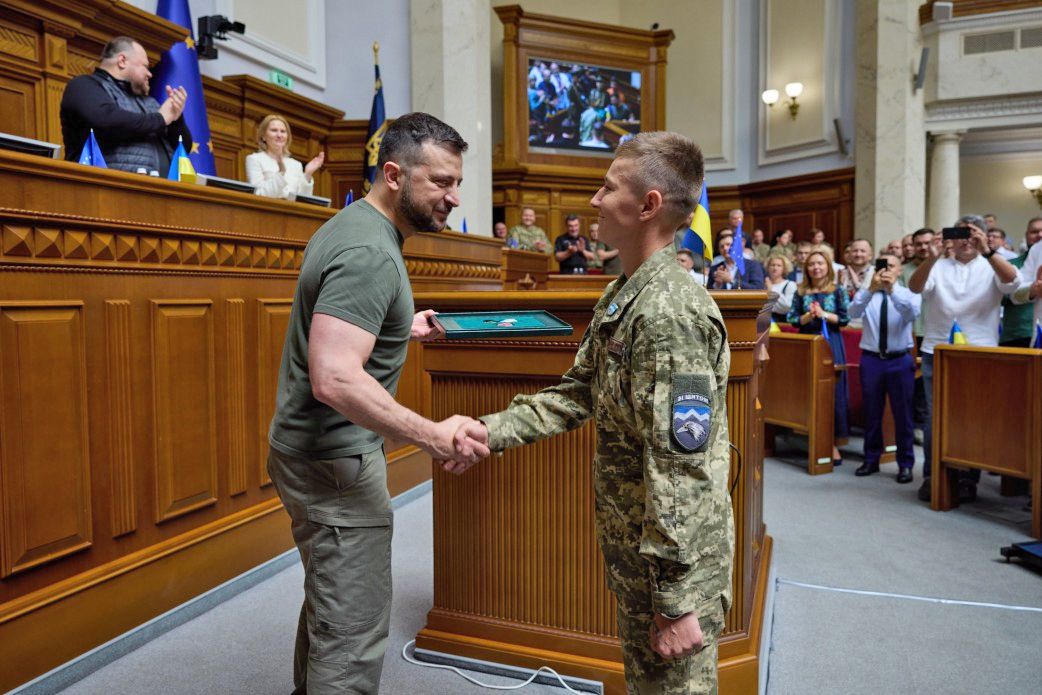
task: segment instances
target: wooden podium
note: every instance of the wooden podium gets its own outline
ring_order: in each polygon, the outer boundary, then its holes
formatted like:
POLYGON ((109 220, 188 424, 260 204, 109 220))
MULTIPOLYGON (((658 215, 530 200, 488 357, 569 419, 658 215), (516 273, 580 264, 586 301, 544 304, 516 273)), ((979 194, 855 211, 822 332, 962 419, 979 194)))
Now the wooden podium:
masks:
MULTIPOLYGON (((459 477, 434 471, 434 605, 416 643, 420 649, 530 668, 546 664, 565 674, 604 682, 608 693, 625 693, 614 601, 606 585, 602 561, 594 536, 591 464, 596 440, 592 422, 575 431, 491 458, 459 477)), ((715 295, 726 320, 732 356, 727 399, 730 433, 744 460, 732 459, 733 504, 736 532, 733 590, 734 600, 720 644, 721 693, 756 692, 763 608, 770 560, 770 541, 762 521, 762 417, 755 397, 769 315, 758 316, 767 296, 761 292, 728 292, 715 295)), ((556 382, 572 363, 578 343, 590 321, 599 292, 508 292, 500 293, 417 293, 417 304, 443 311, 546 308, 575 326, 575 333, 567 338, 502 341, 441 341, 423 346, 429 414, 436 420, 458 412, 475 416, 503 409, 518 392, 532 392, 556 382)))

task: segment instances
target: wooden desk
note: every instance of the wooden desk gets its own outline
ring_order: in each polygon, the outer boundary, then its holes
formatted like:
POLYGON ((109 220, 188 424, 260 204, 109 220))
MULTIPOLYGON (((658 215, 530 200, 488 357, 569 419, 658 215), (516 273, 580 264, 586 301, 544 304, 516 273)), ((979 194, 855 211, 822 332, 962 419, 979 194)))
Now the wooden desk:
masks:
MULTIPOLYGON (((785 427, 808 436, 807 471, 813 475, 831 473, 833 469, 832 450, 834 438, 834 390, 835 374, 833 357, 829 346, 822 336, 796 333, 778 333, 771 336, 766 376, 761 388, 765 423, 785 427)), ((772 436, 769 429, 764 436, 772 436)))
POLYGON ((619 276, 614 275, 592 274, 564 274, 552 272, 548 277, 547 284, 547 289, 553 291, 593 291, 602 292, 607 285, 619 276))
MULTIPOLYGON (((602 561, 593 535, 593 498, 590 463, 596 442, 592 422, 579 430, 506 453, 458 477, 434 471, 435 597, 425 628, 417 636, 418 648, 527 667, 548 664, 564 673, 604 681, 610 694, 624 692, 613 601, 604 580, 602 561)), ((727 399, 731 439, 745 456, 741 468, 732 460, 732 479, 738 482, 732 499, 737 529, 733 597, 720 650, 721 693, 756 692, 763 601, 771 547, 762 522, 762 419, 756 404, 759 364, 754 353, 764 340, 769 319, 765 314, 757 331, 757 315, 767 295, 753 292, 716 293, 727 323, 732 357, 727 399)), ((571 364, 599 293, 508 292, 496 294, 420 294, 417 299, 445 311, 546 308, 574 325, 572 337, 507 341, 448 341, 424 345, 423 368, 429 379, 430 413, 437 419, 459 411, 475 416, 501 409, 519 392, 532 392, 557 382, 571 364)))
POLYGON ((547 277, 551 271, 551 267, 556 268, 556 263, 551 254, 535 251, 520 250, 502 247, 502 285, 504 290, 547 290, 547 277))
POLYGON ((932 483, 931 507, 939 512, 949 510, 958 504, 950 488, 950 468, 976 468, 1030 481, 1032 504, 1031 536, 1042 539, 1042 351, 1033 349, 957 346, 941 344, 934 348, 932 483))

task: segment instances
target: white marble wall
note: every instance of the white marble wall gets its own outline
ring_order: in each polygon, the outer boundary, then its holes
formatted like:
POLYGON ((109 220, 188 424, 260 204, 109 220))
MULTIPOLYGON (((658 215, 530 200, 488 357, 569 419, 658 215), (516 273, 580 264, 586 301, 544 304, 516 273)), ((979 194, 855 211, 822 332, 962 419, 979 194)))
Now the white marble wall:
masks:
POLYGON ((464 156, 462 204, 450 217, 449 223, 456 230, 462 229, 462 219, 466 217, 469 233, 491 236, 492 221, 491 168, 492 153, 491 130, 491 102, 489 54, 490 7, 487 0, 411 0, 412 100, 413 110, 431 113, 456 128, 470 145, 464 156))
POLYGON ((926 190, 924 113, 922 91, 912 94, 911 72, 918 59, 920 47, 917 5, 903 0, 867 0, 858 3, 857 104, 855 211, 855 236, 867 238, 877 247, 921 227, 924 223, 926 190))

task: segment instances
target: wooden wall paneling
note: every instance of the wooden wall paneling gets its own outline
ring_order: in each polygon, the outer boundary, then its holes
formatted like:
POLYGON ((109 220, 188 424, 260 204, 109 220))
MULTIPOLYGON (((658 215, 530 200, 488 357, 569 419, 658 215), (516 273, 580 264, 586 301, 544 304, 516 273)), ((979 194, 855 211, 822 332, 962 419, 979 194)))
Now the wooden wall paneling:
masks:
POLYGON ((217 448, 215 360, 213 300, 153 299, 151 303, 153 393, 155 431, 156 522, 160 523, 217 503, 217 448))
POLYGON ((774 232, 786 229, 793 229, 795 240, 809 240, 811 227, 825 230, 826 240, 840 253, 847 242, 853 238, 853 192, 854 168, 849 168, 775 180, 740 185, 741 206, 747 215, 744 227, 747 233, 757 227, 763 229, 768 243, 774 232))
POLYGON ((0 514, 0 579, 88 548, 93 540, 83 305, 81 301, 40 301, 0 302, 0 504, 3 508, 0 514))
POLYGON ((108 409, 107 419, 109 444, 108 453, 110 465, 109 482, 112 534, 114 538, 133 532, 137 527, 137 505, 133 456, 133 421, 131 317, 131 303, 124 299, 105 300, 105 353, 107 369, 108 409))
POLYGON ((0 123, 3 123, 3 130, 14 135, 38 139, 42 132, 38 129, 37 116, 37 93, 42 87, 42 82, 0 71, 0 123))
POLYGON ((247 457, 248 445, 246 404, 247 400, 246 377, 246 339, 245 300, 241 298, 230 298, 225 300, 226 328, 225 368, 227 379, 225 404, 227 413, 227 486, 229 494, 236 495, 245 492, 247 488, 247 457))
POLYGON ((258 346, 257 373, 258 432, 259 436, 258 474, 261 486, 270 485, 271 481, 267 473, 268 433, 276 402, 276 392, 281 362, 282 351, 292 306, 292 298, 258 298, 257 303, 258 346))

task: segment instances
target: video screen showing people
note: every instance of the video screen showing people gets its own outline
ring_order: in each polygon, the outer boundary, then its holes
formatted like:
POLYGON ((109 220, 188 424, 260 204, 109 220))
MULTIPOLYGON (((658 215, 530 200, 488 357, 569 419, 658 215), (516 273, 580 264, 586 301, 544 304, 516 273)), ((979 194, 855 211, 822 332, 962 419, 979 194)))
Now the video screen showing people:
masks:
POLYGON ((530 58, 528 74, 529 148, 570 149, 610 153, 621 143, 640 130, 640 101, 641 73, 576 63, 570 63, 540 58, 530 58))

